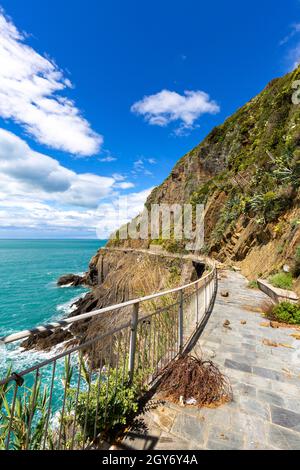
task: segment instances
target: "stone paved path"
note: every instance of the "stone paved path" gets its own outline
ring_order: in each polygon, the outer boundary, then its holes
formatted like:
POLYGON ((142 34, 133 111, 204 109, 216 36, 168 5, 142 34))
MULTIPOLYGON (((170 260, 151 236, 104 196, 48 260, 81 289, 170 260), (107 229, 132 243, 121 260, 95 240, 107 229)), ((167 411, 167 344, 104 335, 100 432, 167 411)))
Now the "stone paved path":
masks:
POLYGON ((203 333, 194 350, 195 354, 202 351, 204 357, 212 359, 229 378, 233 389, 234 401, 215 409, 206 408, 182 407, 167 403, 158 406, 141 417, 146 427, 144 432, 132 431, 123 442, 125 446, 135 449, 278 449, 300 449, 300 341, 292 337, 295 329, 265 327, 260 324, 266 321, 258 311, 260 303, 268 298, 260 291, 247 288, 247 281, 241 274, 230 271, 220 271, 219 289, 214 309, 203 333), (271 347, 263 343, 264 339, 290 346, 271 347), (223 327, 224 319, 230 320, 230 329, 223 327), (220 296, 223 290, 230 292, 228 297, 220 296))

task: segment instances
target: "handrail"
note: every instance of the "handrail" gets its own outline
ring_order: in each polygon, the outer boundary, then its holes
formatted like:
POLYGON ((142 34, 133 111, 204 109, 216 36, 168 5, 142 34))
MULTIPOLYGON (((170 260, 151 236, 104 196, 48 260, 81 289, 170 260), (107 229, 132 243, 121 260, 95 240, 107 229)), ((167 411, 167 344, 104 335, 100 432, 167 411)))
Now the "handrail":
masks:
POLYGON ((51 324, 13 334, 2 338, 3 344, 11 343, 35 333, 75 322, 127 306, 132 305, 131 319, 118 327, 91 337, 87 340, 67 343, 47 359, 37 362, 25 369, 13 372, 9 366, 4 378, 0 382, 0 387, 3 391, 7 402, 1 417, 5 425, 0 427, 0 445, 7 450, 19 448, 30 449, 87 449, 92 441, 96 443, 105 428, 109 432, 112 426, 109 421, 110 413, 114 413, 115 419, 123 423, 124 415, 123 409, 116 411, 115 405, 125 388, 134 386, 136 397, 140 397, 144 390, 144 386, 152 387, 156 382, 167 365, 185 351, 206 323, 212 311, 217 291, 217 266, 209 258, 206 262, 212 269, 203 277, 184 285, 107 307, 51 324), (149 314, 139 311, 140 303, 176 292, 180 294, 174 303, 155 309, 149 314), (19 412, 26 417, 26 422, 19 418, 19 412), (21 441, 18 441, 20 425, 22 429, 21 441), (43 402, 40 408, 35 405, 43 402))
POLYGON ((27 338, 31 335, 55 329, 60 327, 69 325, 79 321, 87 319, 105 313, 144 302, 150 300, 161 297, 168 294, 182 291, 190 287, 203 283, 215 270, 215 264, 212 260, 206 259, 205 261, 213 270, 204 276, 190 283, 177 287, 145 296, 133 299, 119 304, 115 304, 110 306, 99 309, 73 317, 67 318, 63 320, 39 326, 29 330, 24 330, 0 338, 0 344, 8 344, 27 338))

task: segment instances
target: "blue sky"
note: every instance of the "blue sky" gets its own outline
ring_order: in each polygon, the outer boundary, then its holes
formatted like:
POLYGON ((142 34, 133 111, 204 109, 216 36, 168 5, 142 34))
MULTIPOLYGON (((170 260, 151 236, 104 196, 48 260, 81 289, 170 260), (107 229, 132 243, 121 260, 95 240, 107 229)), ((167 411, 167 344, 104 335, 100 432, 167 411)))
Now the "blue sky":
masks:
POLYGON ((149 191, 166 177, 177 160, 200 141, 213 128, 263 88, 268 81, 291 70, 300 58, 300 2, 296 0, 281 2, 254 0, 249 4, 238 1, 199 2, 195 0, 160 1, 42 0, 0 0, 2 11, 0 18, 0 151, 0 237, 94 237, 103 236, 120 223, 112 210, 118 200, 127 201, 128 211, 120 213, 121 223, 139 211, 149 191))

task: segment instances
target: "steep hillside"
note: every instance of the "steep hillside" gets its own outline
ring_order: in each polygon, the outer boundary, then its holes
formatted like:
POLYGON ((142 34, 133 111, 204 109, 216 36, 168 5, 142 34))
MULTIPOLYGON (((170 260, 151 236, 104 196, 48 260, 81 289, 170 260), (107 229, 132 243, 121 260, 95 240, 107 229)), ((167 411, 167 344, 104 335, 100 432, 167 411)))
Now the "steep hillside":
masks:
MULTIPOLYGON (((278 270, 284 263, 293 264, 296 248, 300 243, 300 211, 299 207, 300 163, 300 105, 293 104, 292 96, 295 92, 293 82, 300 79, 300 67, 293 72, 271 81, 262 92, 247 103, 221 125, 213 129, 201 143, 178 161, 168 178, 158 187, 153 190, 146 203, 147 207, 154 203, 205 203, 205 245, 202 250, 220 261, 241 266, 243 272, 251 278, 278 270)), ((175 241, 155 241, 171 251, 181 251, 184 245, 175 241)), ((145 242, 112 240, 109 245, 137 246, 139 244, 145 246, 145 242)))
MULTIPOLYGON (((204 268, 203 264, 192 260, 161 253, 161 254, 137 252, 129 250, 110 250, 100 249, 90 261, 89 270, 83 278, 84 283, 90 287, 90 291, 82 298, 75 303, 70 316, 74 316, 112 305, 121 303, 127 300, 139 297, 196 280, 204 268)), ((72 325, 70 329, 61 329, 51 330, 32 336, 21 344, 26 349, 39 349, 46 350, 64 341, 68 341, 69 346, 79 341, 82 343, 96 336, 126 323, 131 317, 133 307, 125 307, 91 319, 82 320, 72 325)), ((156 304, 158 308, 161 301, 166 302, 166 297, 152 302, 143 304, 143 310, 149 308, 152 312, 156 304)))
MULTIPOLYGON (((216 128, 196 147, 178 161, 168 178, 151 193, 146 203, 148 208, 154 203, 190 203, 194 206, 199 203, 205 204, 205 242, 201 252, 229 265, 239 265, 245 275, 252 279, 278 271, 286 263, 293 269, 298 252, 298 266, 295 277, 300 275, 300 233, 300 105, 293 104, 292 96, 295 91, 293 82, 300 79, 300 67, 293 72, 269 83, 263 91, 216 128)), ((91 286, 91 291, 76 304, 76 308, 71 315, 76 315, 189 281, 198 275, 192 262, 165 256, 127 250, 100 250, 91 261, 84 282, 91 286)), ((49 332, 35 336, 22 344, 27 348, 48 348, 64 340, 83 341, 120 324, 131 313, 125 309, 102 317, 80 322, 67 331, 49 332)), ((118 235, 108 243, 108 248, 148 248, 151 243, 160 244, 165 250, 178 253, 184 251, 185 242, 176 240, 120 240, 118 235)), ((300 277, 294 281, 294 288, 300 293, 300 277)))

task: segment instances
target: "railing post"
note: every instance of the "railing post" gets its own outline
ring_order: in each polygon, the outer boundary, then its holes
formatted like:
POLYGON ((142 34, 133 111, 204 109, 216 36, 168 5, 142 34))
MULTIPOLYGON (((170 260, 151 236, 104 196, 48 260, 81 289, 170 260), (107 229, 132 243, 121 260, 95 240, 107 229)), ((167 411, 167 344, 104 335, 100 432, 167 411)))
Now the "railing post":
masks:
POLYGON ((198 327, 199 319, 199 304, 198 291, 199 289, 198 284, 196 284, 195 295, 196 296, 195 299, 196 316, 196 327, 198 327))
POLYGON ((136 348, 137 330, 138 321, 139 303, 137 303, 133 305, 133 312, 132 310, 131 326, 130 342, 129 351, 129 381, 132 382, 133 380, 134 373, 135 359, 136 348))
POLYGON ((178 339, 179 353, 181 354, 183 347, 183 292, 181 289, 180 293, 180 297, 178 315, 178 339))

